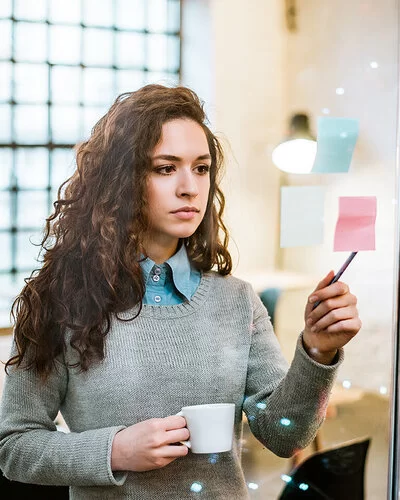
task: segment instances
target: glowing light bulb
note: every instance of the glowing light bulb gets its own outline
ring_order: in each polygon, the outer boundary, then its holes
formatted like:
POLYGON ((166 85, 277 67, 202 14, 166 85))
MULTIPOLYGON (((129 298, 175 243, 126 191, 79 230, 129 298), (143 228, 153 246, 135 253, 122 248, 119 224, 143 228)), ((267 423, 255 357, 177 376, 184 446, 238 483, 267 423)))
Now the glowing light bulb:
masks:
POLYGON ((291 476, 290 476, 286 474, 282 474, 281 477, 281 478, 284 482, 288 483, 292 480, 291 476))
POLYGON ((284 426, 288 426, 292 423, 291 422, 290 420, 286 418, 282 418, 280 421, 280 423, 284 426))
POLYGON ((339 95, 343 95, 345 92, 344 88, 340 87, 338 88, 336 88, 336 94, 339 95))
POLYGON ((202 485, 200 483, 196 482, 195 482, 191 485, 190 490, 191 491, 197 493, 201 491, 202 489, 202 485))
POLYGON ((253 490, 257 490, 259 487, 259 485, 255 483, 251 482, 249 483, 248 484, 248 488, 253 490))
POLYGON ((373 69, 377 69, 379 66, 379 64, 375 61, 371 61, 370 63, 370 67, 373 69))
POLYGON ((328 108, 323 108, 322 111, 322 113, 326 115, 330 114, 330 109, 328 108))
POLYGON ((349 389, 351 386, 352 385, 350 380, 345 380, 342 382, 342 386, 346 389, 349 389))
POLYGON ((272 161, 280 170, 291 173, 305 174, 310 173, 314 164, 317 149, 317 145, 316 141, 305 139, 291 139, 293 140, 286 141, 278 145, 274 150, 272 154, 272 161))

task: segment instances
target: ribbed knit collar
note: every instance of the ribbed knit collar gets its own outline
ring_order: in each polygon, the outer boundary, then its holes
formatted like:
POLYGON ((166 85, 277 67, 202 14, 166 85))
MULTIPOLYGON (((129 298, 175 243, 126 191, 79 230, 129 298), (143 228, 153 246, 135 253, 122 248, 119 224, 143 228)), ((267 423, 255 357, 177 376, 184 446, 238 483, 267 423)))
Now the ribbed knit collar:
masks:
MULTIPOLYGON (((156 305, 144 304, 140 313, 139 318, 142 317, 157 319, 177 318, 192 314, 203 305, 212 293, 212 289, 214 285, 214 281, 216 276, 216 272, 208 272, 206 273, 202 273, 200 283, 196 291, 190 301, 186 301, 180 304, 164 306, 156 305)), ((118 317, 125 320, 132 317, 136 314, 138 307, 136 307, 118 314, 118 317)))

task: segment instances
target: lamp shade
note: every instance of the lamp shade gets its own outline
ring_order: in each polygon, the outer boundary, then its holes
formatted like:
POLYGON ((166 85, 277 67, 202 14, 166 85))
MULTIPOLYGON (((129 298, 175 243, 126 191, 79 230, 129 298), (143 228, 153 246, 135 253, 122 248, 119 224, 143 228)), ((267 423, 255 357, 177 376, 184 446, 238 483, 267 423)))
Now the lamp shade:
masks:
POLYGON ((275 147, 272 153, 272 162, 281 170, 290 173, 305 174, 310 173, 314 164, 317 149, 317 145, 316 141, 309 139, 303 139, 298 138, 285 141, 275 147))
POLYGON ((311 132, 310 128, 308 115, 304 113, 295 113, 290 120, 290 130, 289 134, 285 140, 275 147, 272 153, 272 161, 280 170, 291 173, 305 174, 310 173, 314 164, 317 148, 317 144, 314 137, 311 132))

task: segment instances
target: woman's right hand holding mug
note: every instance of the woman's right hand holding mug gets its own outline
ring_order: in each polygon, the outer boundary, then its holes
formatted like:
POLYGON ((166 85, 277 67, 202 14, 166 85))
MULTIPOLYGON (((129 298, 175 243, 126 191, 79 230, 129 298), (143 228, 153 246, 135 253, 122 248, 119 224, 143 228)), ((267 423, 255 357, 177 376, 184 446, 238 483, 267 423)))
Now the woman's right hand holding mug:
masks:
POLYGON ((142 472, 162 468, 178 458, 187 455, 188 451, 188 447, 182 444, 175 444, 189 439, 189 432, 186 426, 185 417, 175 415, 163 418, 155 418, 143 421, 128 427, 116 433, 112 444, 111 467, 113 471, 131 471, 142 472))

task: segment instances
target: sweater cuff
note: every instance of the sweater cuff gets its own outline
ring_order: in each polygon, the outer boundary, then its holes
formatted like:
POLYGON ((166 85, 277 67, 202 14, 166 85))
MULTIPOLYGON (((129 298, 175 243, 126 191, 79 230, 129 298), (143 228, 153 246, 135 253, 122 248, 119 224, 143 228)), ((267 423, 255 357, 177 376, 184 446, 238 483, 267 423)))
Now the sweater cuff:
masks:
POLYGON ((108 476, 110 480, 113 485, 119 486, 123 485, 127 477, 128 473, 123 471, 112 471, 111 465, 112 445, 116 433, 126 428, 125 426, 115 427, 111 428, 111 432, 109 436, 108 447, 107 458, 107 462, 108 476))
POLYGON ((303 343, 303 332, 301 332, 297 341, 295 353, 295 357, 299 356, 305 361, 312 364, 313 366, 326 371, 329 373, 331 372, 335 372, 342 363, 344 359, 344 352, 343 348, 339 348, 335 357, 333 361, 330 365, 326 365, 318 362, 311 358, 305 350, 303 343))

